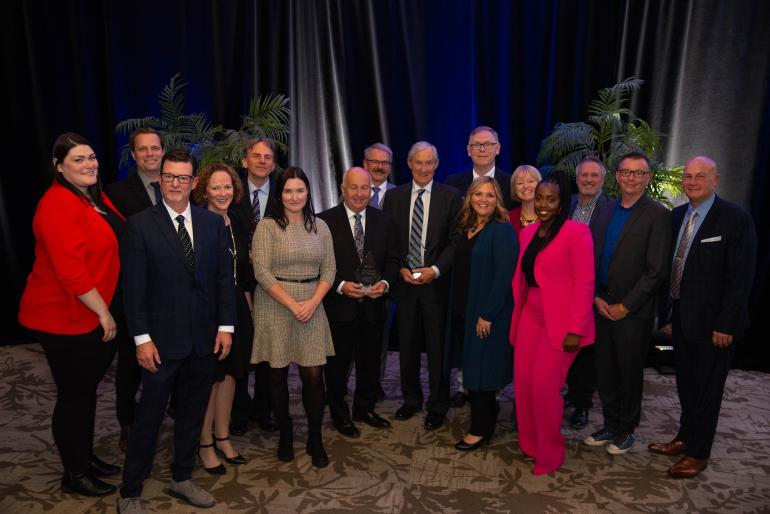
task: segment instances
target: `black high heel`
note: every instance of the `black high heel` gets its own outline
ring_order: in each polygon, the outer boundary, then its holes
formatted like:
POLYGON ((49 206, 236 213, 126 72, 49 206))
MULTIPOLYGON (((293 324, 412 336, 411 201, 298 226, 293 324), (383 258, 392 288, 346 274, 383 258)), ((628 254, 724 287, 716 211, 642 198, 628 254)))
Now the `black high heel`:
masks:
POLYGON ((221 463, 214 467, 206 467, 203 463, 203 459, 201 458, 200 451, 203 448, 210 448, 215 446, 213 442, 211 444, 203 445, 199 444, 198 451, 198 457, 203 465, 205 471, 210 474, 217 475, 222 475, 226 473, 226 468, 221 463))
POLYGON ((216 453, 222 457, 228 464, 235 465, 245 464, 247 462, 245 458, 239 453, 234 457, 228 457, 216 444, 217 441, 226 441, 230 439, 229 436, 222 438, 217 438, 215 435, 213 444, 216 453))
POLYGON ((491 439, 491 434, 487 434, 489 435, 484 436, 479 440, 475 443, 467 443, 464 438, 459 440, 454 446, 456 450, 463 451, 472 451, 476 450, 482 446, 489 444, 491 439))

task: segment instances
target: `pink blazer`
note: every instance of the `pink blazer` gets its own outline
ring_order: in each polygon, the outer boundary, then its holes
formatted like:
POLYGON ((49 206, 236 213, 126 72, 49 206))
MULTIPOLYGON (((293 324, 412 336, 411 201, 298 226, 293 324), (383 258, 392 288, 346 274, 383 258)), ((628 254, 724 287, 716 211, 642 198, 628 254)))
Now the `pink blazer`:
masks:
MULTIPOLYGON (((593 308, 595 272, 592 235, 588 226, 568 219, 557 235, 538 255, 535 262, 534 274, 542 295, 545 323, 549 341, 554 349, 562 350, 562 344, 567 333, 573 333, 579 336, 580 347, 595 343, 595 326, 593 308)), ((514 300, 514 307, 510 332, 510 344, 515 344, 518 325, 526 298, 528 286, 521 270, 521 262, 523 254, 539 228, 541 223, 537 222, 522 229, 520 236, 520 253, 512 284, 514 300)))

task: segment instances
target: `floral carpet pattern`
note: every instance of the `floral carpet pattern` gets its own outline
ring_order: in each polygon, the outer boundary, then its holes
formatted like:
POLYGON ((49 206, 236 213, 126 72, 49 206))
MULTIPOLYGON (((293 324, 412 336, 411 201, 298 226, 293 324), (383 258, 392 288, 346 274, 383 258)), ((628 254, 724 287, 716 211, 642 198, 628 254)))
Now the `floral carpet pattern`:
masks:
MULTIPOLYGON (((594 408, 587 428, 579 432, 564 428, 568 444, 566 464, 555 474, 536 477, 531 473, 532 463, 517 450, 515 426, 511 421, 511 388, 502 392, 500 422, 491 446, 468 454, 455 451, 452 445, 461 437, 470 417, 468 407, 450 410, 445 426, 434 432, 423 431, 421 415, 404 422, 394 421, 391 430, 379 431, 359 423, 361 439, 345 439, 333 429, 327 417, 323 436, 332 463, 326 469, 314 469, 303 450, 306 430, 296 374, 291 374, 291 409, 295 424, 295 461, 283 464, 274 457, 278 434, 267 434, 252 426, 245 436, 232 438, 249 463, 238 467, 228 466, 228 473, 216 478, 197 468, 193 476, 217 498, 217 506, 204 512, 253 513, 414 513, 609 512, 618 513, 695 512, 699 513, 770 512, 770 374, 736 371, 729 375, 712 461, 703 475, 693 480, 672 480, 665 474, 674 459, 651 454, 645 448, 649 442, 669 439, 676 430, 678 407, 673 376, 647 369, 642 421, 637 445, 625 456, 610 456, 601 448, 589 448, 579 441, 600 423, 600 411, 594 408)), ((81 498, 59 491, 61 466, 49 427, 56 391, 39 345, 0 346, 0 514, 49 512, 72 513, 115 512, 116 495, 100 498, 81 498)), ((171 420, 164 421, 153 472, 144 489, 145 506, 150 512, 189 513, 197 510, 167 495, 171 454, 171 420)), ((121 464, 123 458, 117 446, 118 427, 114 412, 114 366, 102 382, 96 422, 96 453, 106 461, 121 464)), ((378 413, 390 418, 399 406, 398 355, 391 352, 384 387, 388 397, 378 407, 378 413)))

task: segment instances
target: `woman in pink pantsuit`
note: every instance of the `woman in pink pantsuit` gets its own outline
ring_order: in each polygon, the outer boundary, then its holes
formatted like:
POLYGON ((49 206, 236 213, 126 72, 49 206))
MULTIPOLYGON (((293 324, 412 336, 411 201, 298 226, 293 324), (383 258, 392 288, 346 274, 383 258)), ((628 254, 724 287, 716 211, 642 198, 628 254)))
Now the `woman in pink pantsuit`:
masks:
POLYGON ((514 386, 520 450, 535 459, 534 474, 539 475, 555 471, 563 464, 566 445, 561 433, 563 402, 560 392, 565 383, 568 370, 579 348, 593 343, 595 332, 593 311, 594 283, 594 269, 592 236, 587 226, 567 219, 570 199, 570 184, 567 175, 556 172, 538 184, 535 195, 535 211, 540 221, 523 229, 520 235, 520 258, 512 283, 515 308, 512 317, 510 340, 514 348, 514 386))

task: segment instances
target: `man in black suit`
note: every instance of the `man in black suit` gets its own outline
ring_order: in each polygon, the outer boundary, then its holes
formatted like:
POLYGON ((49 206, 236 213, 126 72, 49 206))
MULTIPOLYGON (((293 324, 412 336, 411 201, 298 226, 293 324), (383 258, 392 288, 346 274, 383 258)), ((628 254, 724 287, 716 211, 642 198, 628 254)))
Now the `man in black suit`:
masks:
MULTIPOLYGON (((271 175, 275 169, 275 142, 266 138, 254 138, 244 148, 242 165, 246 172, 244 194, 235 206, 239 219, 248 225, 243 227, 245 233, 253 234, 257 224, 264 216, 266 206, 274 193, 271 175)), ((248 389, 249 378, 248 374, 236 381, 236 388, 231 418, 231 434, 240 435, 246 432, 249 418, 256 421, 261 430, 272 432, 279 429, 272 417, 269 396, 269 363, 263 362, 253 366, 255 378, 253 398, 249 396, 248 389)))
POLYGON ((126 311, 130 332, 134 337, 137 359, 141 367, 142 391, 128 445, 118 509, 124 514, 143 512, 141 501, 142 486, 152 467, 158 433, 172 388, 176 389, 178 400, 174 431, 174 457, 169 493, 201 508, 214 506, 214 498, 191 480, 200 430, 211 390, 218 357, 223 360, 229 352, 236 315, 233 265, 223 218, 189 203, 189 196, 196 183, 196 163, 194 158, 182 150, 175 150, 165 155, 162 162, 161 182, 162 202, 130 218, 121 245, 121 257, 126 311))
POLYGON ((473 163, 473 170, 452 174, 446 177, 445 183, 459 190, 463 196, 474 179, 483 176, 493 176, 497 181, 503 194, 505 206, 509 210, 513 208, 513 201, 511 197, 511 175, 496 167, 496 158, 499 154, 501 147, 497 132, 489 126, 478 126, 470 132, 467 148, 467 152, 473 163))
POLYGON ((364 168, 354 167, 345 172, 341 186, 343 203, 319 214, 329 227, 333 240, 337 271, 334 284, 324 300, 324 308, 329 321, 336 354, 326 360, 325 375, 328 401, 333 424, 342 435, 357 438, 361 434, 353 422, 360 421, 376 428, 388 428, 391 424, 374 411, 379 389, 380 351, 386 313, 384 296, 397 276, 397 258, 394 247, 394 230, 389 216, 369 204, 371 184, 370 176, 364 168), (353 421, 344 397, 347 392, 347 375, 353 356, 355 357, 356 385, 353 403, 353 421), (378 276, 360 276, 358 270, 372 272, 378 276))
POLYGON ((427 353, 430 392, 426 407, 428 412, 423 425, 429 431, 441 426, 449 406, 449 387, 448 378, 443 371, 444 339, 450 280, 448 273, 453 263, 457 218, 461 205, 459 193, 455 188, 438 183, 433 180, 439 161, 436 147, 424 140, 413 144, 408 154, 408 165, 412 172, 413 181, 391 190, 383 210, 393 218, 396 229, 396 244, 400 278, 393 287, 392 295, 397 300, 396 320, 399 342, 401 382, 404 403, 395 414, 396 420, 407 420, 422 409, 423 395, 420 380, 420 354, 423 342, 427 353))
POLYGON ((683 189, 690 202, 678 207, 672 212, 672 232, 675 236, 670 252, 671 272, 668 294, 671 300, 671 329, 675 355, 677 388, 681 406, 680 429, 671 442, 650 444, 648 448, 655 453, 684 456, 667 471, 674 478, 692 478, 706 468, 714 440, 725 383, 730 367, 736 341, 742 337, 748 326, 748 299, 755 271, 757 247, 755 227, 750 215, 739 207, 716 196, 719 175, 714 160, 701 156, 688 160, 683 175, 683 189))
MULTIPOLYGON (((162 139, 154 128, 144 127, 133 131, 129 137, 129 147, 136 166, 135 171, 124 181, 119 181, 105 187, 105 192, 121 214, 127 218, 155 205, 160 199, 160 165, 164 152, 162 139)), ((118 316, 118 356, 115 385, 116 389, 116 411, 121 430, 119 440, 119 446, 122 451, 126 450, 136 407, 136 396, 140 382, 140 368, 136 359, 133 339, 128 333, 122 307, 115 309, 118 316)), ((117 302, 122 301, 118 295, 117 302)))
POLYGON ((585 443, 592 446, 607 445, 607 452, 614 455, 627 453, 636 441, 635 430, 640 420, 643 385, 643 370, 649 347, 655 313, 655 299, 668 273, 667 255, 671 232, 670 213, 663 205, 648 198, 644 191, 653 177, 649 161, 645 155, 638 153, 626 154, 620 161, 615 176, 621 192, 620 199, 608 224, 602 245, 597 269, 595 306, 597 311, 595 354, 597 386, 603 406, 604 426, 584 439, 585 443))
MULTIPOLYGON (((594 243, 594 260, 598 263, 603 244, 604 235, 615 208, 616 201, 606 196, 603 191, 604 182, 607 171, 599 158, 589 157, 579 163, 576 168, 576 182, 579 193, 572 196, 570 210, 570 219, 589 225, 594 243)), ((571 426, 577 430, 586 427, 595 388, 596 374, 594 352, 594 344, 581 349, 571 366, 567 376, 568 392, 567 398, 575 407, 570 419, 571 426)))
POLYGON ((371 177, 372 185, 370 196, 370 204, 378 209, 382 209, 387 191, 396 187, 395 185, 388 181, 392 168, 392 151, 388 146, 381 143, 375 143, 364 150, 364 155, 363 166, 371 177))

